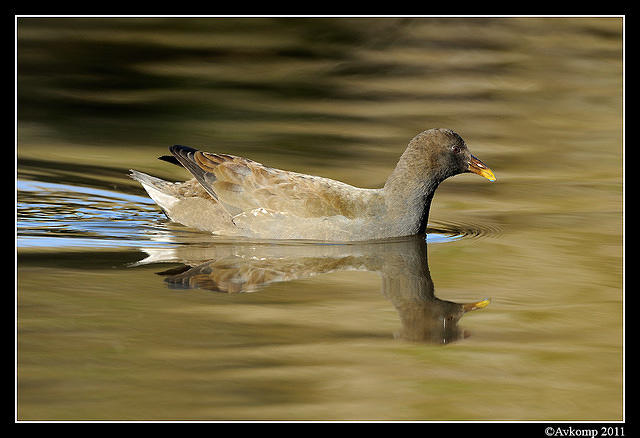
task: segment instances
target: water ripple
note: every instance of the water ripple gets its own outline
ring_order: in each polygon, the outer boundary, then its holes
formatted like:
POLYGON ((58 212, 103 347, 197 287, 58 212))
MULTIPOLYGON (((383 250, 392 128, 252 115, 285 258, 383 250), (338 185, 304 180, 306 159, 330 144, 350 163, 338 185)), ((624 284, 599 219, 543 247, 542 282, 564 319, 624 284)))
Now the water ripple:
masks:
POLYGON ((473 239, 498 236, 503 233, 501 228, 494 224, 478 223, 471 224, 463 222, 456 222, 448 221, 444 222, 438 221, 434 221, 429 226, 427 230, 427 239, 429 243, 435 243, 443 241, 450 241, 470 238, 473 239))

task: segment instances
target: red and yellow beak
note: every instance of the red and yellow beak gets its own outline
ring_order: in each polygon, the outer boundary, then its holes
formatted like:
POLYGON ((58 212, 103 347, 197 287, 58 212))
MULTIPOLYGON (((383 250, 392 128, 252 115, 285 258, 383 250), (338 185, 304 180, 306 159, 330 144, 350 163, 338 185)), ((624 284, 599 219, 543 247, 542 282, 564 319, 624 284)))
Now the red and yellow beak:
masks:
POLYGON ((471 159, 470 159, 468 171, 479 175, 486 178, 490 181, 494 181, 497 179, 491 169, 486 166, 482 161, 475 157, 476 156, 471 155, 471 159))

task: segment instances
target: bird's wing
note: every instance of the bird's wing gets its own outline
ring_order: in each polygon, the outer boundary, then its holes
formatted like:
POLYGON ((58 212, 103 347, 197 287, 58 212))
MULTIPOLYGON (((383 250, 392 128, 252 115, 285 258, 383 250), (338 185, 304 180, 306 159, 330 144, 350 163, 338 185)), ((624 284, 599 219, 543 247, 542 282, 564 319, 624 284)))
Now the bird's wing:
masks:
POLYGON ((350 218, 362 213, 370 189, 361 189, 330 179, 302 174, 268 167, 248 159, 231 155, 210 153, 179 145, 175 145, 169 148, 178 162, 186 168, 212 197, 221 203, 233 214, 260 208, 278 212, 283 212, 302 217, 317 217, 341 215, 350 218))

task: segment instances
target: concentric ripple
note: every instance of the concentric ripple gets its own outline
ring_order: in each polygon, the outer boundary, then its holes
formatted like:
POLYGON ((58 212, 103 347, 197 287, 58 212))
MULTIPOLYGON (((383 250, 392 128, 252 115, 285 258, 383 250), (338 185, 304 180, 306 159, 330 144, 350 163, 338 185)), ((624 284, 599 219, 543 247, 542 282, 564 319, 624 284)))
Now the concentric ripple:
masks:
POLYGON ((500 235, 502 231, 498 226, 491 224, 485 224, 479 223, 471 224, 460 222, 432 222, 427 229, 427 239, 428 243, 438 243, 447 242, 470 238, 475 239, 500 235))

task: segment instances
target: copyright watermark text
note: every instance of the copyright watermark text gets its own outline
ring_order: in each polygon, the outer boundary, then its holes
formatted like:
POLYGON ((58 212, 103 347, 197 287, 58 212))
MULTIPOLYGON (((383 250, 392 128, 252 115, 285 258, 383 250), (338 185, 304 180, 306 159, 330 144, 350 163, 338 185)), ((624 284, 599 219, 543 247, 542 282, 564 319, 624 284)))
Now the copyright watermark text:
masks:
POLYGON ((621 437, 625 436, 624 431, 624 427, 611 427, 589 428, 575 428, 570 426, 562 427, 557 426, 553 427, 549 426, 544 431, 546 436, 551 437, 621 437))

